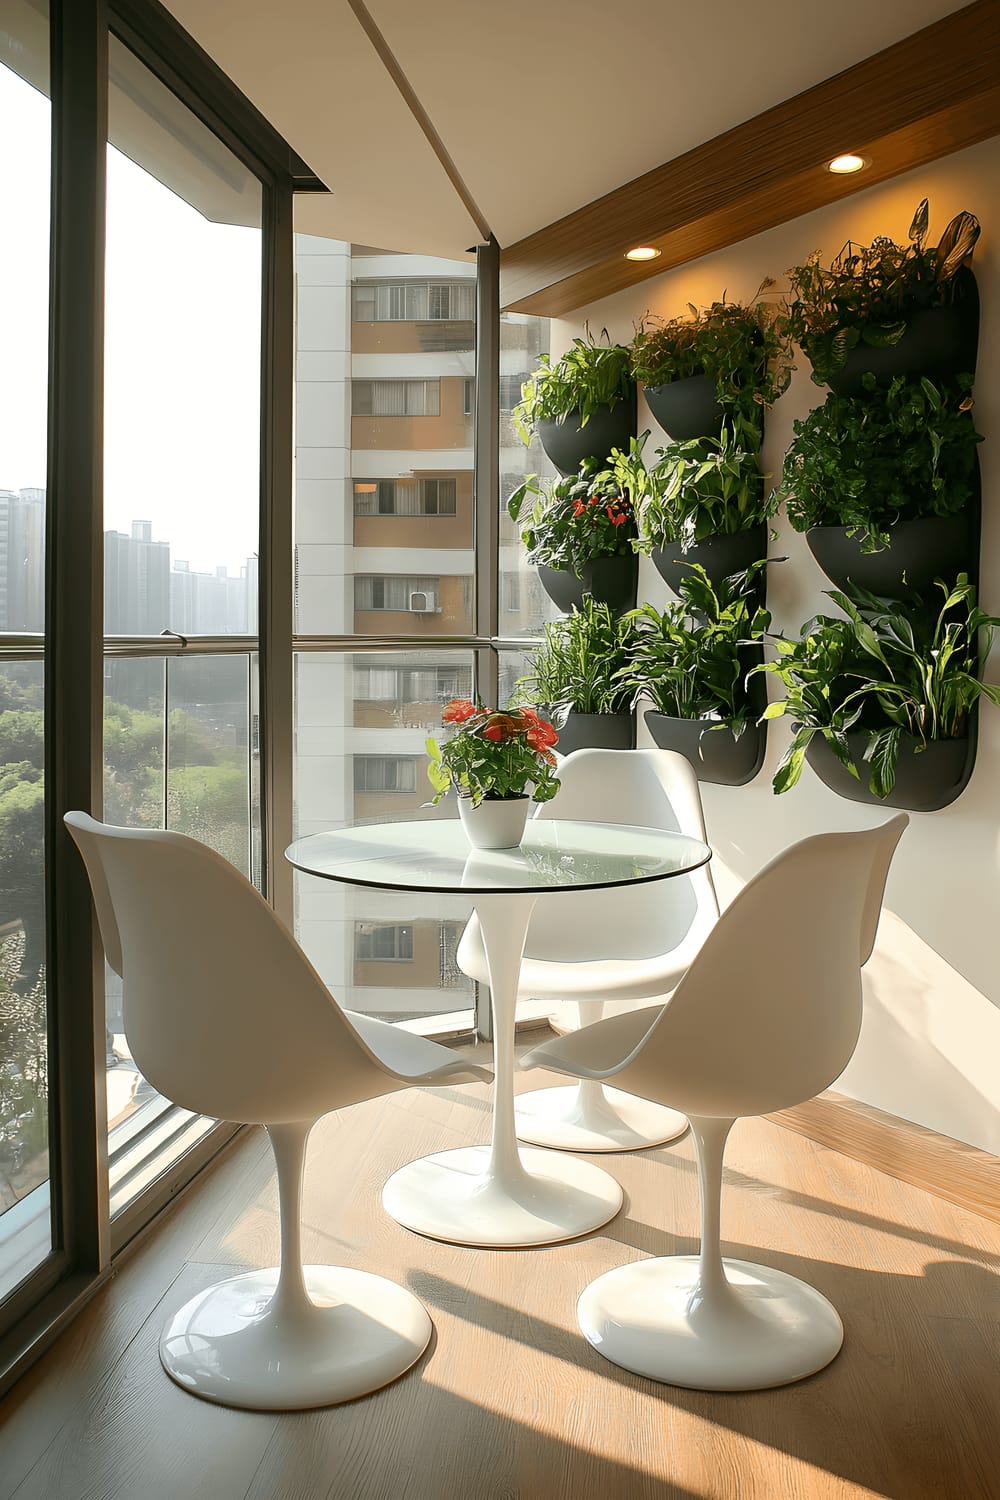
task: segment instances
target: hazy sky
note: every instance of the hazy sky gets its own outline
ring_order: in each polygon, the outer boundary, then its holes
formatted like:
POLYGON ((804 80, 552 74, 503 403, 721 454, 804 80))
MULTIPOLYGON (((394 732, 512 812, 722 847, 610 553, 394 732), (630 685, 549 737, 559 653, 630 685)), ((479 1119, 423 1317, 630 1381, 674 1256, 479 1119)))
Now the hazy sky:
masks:
MULTIPOLYGON (((110 149, 108 173, 105 482, 105 529, 129 530, 133 519, 151 520, 154 538, 171 542, 171 556, 204 571, 223 563, 234 573, 257 548, 260 258, 261 240, 258 230, 212 223, 121 154, 110 149)), ((49 173, 49 103, 8 68, 0 67, 0 198, 5 210, 0 246, 0 284, 5 288, 0 325, 0 489, 45 485, 49 173)))

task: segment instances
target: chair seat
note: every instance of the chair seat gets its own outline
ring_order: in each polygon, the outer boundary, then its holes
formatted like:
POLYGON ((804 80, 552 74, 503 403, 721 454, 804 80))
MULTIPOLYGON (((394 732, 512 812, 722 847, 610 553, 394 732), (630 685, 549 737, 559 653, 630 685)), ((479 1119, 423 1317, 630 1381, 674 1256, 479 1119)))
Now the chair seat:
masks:
MULTIPOLYGON (((697 953, 704 936, 701 930, 692 930, 676 949, 650 957, 634 958, 621 955, 599 960, 589 958, 575 962, 564 959, 552 960, 524 953, 519 982, 519 994, 532 998, 575 1001, 650 1000, 665 996, 674 989, 697 953)), ((470 921, 460 943, 457 958, 459 966, 466 975, 482 983, 489 983, 484 950, 478 925, 470 921)))

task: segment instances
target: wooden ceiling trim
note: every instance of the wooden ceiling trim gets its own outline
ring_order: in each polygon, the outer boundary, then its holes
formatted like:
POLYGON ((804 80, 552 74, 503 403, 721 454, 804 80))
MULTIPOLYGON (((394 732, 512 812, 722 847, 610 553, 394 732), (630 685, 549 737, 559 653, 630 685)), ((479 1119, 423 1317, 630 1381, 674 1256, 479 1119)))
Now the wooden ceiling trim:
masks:
POLYGON ((557 316, 897 175, 1000 132, 1000 0, 980 0, 630 183, 501 251, 501 300, 506 310, 557 316), (856 177, 838 177, 823 169, 825 162, 844 149, 871 156, 872 165, 856 177), (662 253, 654 262, 635 263, 624 260, 624 250, 637 243, 654 244, 662 253))

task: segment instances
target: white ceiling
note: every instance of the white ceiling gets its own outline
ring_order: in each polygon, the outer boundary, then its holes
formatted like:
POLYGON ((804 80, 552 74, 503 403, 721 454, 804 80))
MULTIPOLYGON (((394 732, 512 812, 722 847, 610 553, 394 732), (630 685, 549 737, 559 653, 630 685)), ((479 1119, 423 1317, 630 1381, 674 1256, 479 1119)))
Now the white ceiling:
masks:
MULTIPOLYGON (((663 0, 370 0, 368 9, 453 160, 472 198, 501 245, 508 245, 624 183, 959 8, 964 0, 663 0)), ((481 236, 346 0, 181 0, 166 0, 172 12, 331 189, 332 197, 303 200, 296 224, 305 230, 391 248, 458 257, 481 236)))

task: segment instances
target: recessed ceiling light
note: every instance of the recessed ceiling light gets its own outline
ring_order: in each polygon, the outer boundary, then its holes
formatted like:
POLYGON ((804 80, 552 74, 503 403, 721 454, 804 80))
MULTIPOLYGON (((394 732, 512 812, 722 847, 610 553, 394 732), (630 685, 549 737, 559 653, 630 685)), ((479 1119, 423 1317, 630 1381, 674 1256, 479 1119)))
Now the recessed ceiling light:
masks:
POLYGON ((850 174, 860 171, 869 164, 865 157, 852 153, 847 153, 836 157, 829 162, 827 168, 831 172, 837 174, 850 174))
POLYGON ((626 252, 626 258, 633 261, 648 261, 657 258, 661 253, 659 249, 651 246, 637 246, 626 252))

